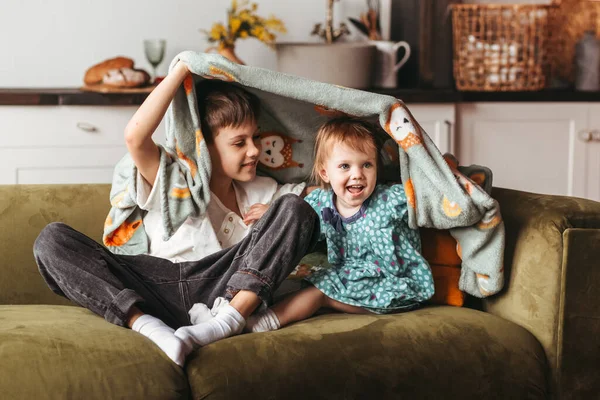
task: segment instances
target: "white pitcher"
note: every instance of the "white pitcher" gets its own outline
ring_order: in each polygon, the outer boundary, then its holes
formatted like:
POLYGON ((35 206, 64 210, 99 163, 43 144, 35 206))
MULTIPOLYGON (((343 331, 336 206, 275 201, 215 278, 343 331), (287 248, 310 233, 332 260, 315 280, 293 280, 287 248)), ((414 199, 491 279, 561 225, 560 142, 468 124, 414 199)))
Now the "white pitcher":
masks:
POLYGON ((397 72, 408 60, 411 54, 410 45, 404 41, 395 42, 391 41, 369 41, 377 47, 377 53, 374 71, 373 84, 375 87, 386 88, 396 88, 397 84, 397 72), (397 52, 402 46, 404 49, 404 55, 400 61, 397 61, 397 52))

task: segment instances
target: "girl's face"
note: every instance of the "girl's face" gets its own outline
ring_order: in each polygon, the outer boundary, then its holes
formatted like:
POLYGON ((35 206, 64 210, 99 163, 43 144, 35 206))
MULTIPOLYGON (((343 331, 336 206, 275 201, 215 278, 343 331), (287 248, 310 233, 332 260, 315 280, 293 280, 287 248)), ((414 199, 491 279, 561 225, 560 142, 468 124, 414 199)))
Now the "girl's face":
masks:
POLYGON ((256 170, 260 148, 259 133, 256 123, 249 123, 240 127, 231 127, 221 128, 208 147, 213 169, 211 178, 230 178, 237 181, 246 182, 253 180, 256 175, 256 170))
POLYGON ((377 179, 377 157, 375 149, 371 150, 370 154, 357 151, 342 143, 338 143, 334 145, 328 158, 325 163, 324 168, 320 171, 320 175, 324 182, 329 183, 336 196, 336 206, 340 214, 345 217, 351 216, 357 212, 365 200, 371 195, 375 188, 377 179))

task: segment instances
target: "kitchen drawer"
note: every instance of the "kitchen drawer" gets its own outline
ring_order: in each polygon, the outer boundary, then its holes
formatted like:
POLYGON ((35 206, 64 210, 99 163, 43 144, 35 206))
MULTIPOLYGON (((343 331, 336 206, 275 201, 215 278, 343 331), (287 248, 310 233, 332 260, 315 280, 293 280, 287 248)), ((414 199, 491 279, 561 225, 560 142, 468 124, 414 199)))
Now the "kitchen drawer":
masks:
MULTIPOLYGON (((0 106, 0 148, 12 148, 58 146, 81 147, 103 145, 124 145, 124 129, 138 107, 134 106, 64 106, 0 106)), ((164 128, 162 124, 155 135, 155 142, 164 143, 164 128)))
POLYGON ((52 147, 22 148, 0 149, 0 184, 66 184, 89 183, 111 183, 115 165, 127 152, 126 146, 122 144, 115 146, 96 146, 92 148, 52 147))

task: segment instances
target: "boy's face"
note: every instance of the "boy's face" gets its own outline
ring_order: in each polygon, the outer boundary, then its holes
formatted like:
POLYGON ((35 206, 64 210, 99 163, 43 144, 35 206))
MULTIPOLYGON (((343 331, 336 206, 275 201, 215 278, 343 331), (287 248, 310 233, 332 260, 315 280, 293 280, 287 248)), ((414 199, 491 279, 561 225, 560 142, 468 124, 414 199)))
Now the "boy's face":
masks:
POLYGON ((336 195, 336 206, 338 210, 344 217, 348 217, 355 213, 366 199, 372 194, 376 185, 377 177, 377 157, 375 149, 366 154, 353 149, 342 143, 336 143, 332 149, 328 159, 320 173, 321 177, 325 182, 330 184, 332 189, 336 195))
POLYGON ((212 162, 213 178, 226 177, 237 181, 246 182, 253 180, 256 175, 256 170, 258 159, 260 152, 260 140, 256 123, 249 123, 239 127, 229 127, 221 128, 218 133, 214 136, 213 141, 208 147, 212 162))

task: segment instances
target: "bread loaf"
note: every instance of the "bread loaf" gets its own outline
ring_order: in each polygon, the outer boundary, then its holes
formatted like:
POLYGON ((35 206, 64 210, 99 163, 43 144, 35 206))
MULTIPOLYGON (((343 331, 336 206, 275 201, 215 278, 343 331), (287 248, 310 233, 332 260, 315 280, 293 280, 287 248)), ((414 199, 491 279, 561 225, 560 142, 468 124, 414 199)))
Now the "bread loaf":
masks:
POLYGON ((108 71, 110 70, 122 68, 133 68, 134 62, 132 59, 125 57, 117 57, 110 59, 106 60, 89 68, 86 72, 84 78, 84 83, 87 85, 93 85, 102 83, 103 80, 108 71))
POLYGON ((144 86, 150 82, 150 75, 145 71, 128 68, 109 69, 103 77, 102 83, 108 86, 114 87, 127 88, 144 86))

